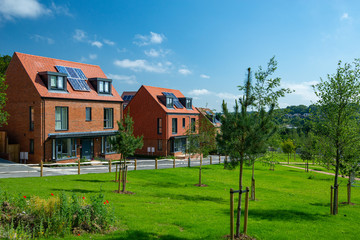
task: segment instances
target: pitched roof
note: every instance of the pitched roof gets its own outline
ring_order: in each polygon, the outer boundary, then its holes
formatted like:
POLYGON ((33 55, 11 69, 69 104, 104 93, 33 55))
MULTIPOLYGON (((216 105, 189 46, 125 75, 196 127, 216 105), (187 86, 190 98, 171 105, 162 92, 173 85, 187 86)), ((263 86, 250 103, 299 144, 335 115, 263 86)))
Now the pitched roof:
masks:
POLYGON ((156 87, 148 86, 143 85, 142 87, 154 98, 163 109, 165 112, 170 113, 175 113, 194 114, 199 114, 199 113, 193 105, 191 109, 181 108, 177 108, 175 105, 174 108, 167 108, 164 103, 161 99, 164 97, 163 92, 173 93, 177 98, 184 98, 184 96, 179 90, 156 87))
POLYGON ((55 66, 57 65, 76 68, 80 68, 83 72, 87 78, 107 78, 99 66, 87 64, 68 61, 50 58, 15 52, 13 57, 17 57, 23 66, 29 77, 35 86, 41 97, 55 98, 78 99, 89 100, 112 101, 122 101, 122 99, 115 89, 112 83, 111 85, 112 87, 111 91, 112 95, 107 96, 103 95, 99 95, 92 85, 86 81, 90 87, 90 91, 75 91, 67 81, 67 89, 68 93, 64 93, 50 92, 45 85, 38 73, 41 72, 48 71, 57 72, 55 66))
POLYGON ((212 123, 215 127, 219 127, 221 126, 221 122, 216 119, 215 116, 214 112, 211 109, 207 108, 203 108, 197 107, 196 109, 212 123))

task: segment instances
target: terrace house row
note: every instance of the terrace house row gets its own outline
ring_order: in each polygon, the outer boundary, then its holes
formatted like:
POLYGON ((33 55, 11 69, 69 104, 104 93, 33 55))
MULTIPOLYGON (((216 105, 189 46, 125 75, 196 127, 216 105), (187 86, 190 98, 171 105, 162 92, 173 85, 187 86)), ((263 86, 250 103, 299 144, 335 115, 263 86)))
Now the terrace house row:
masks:
POLYGON ((184 155, 186 148, 187 139, 186 132, 191 131, 196 132, 196 122, 199 118, 199 113, 192 104, 192 98, 186 97, 178 90, 147 86, 142 85, 136 94, 130 92, 129 95, 123 94, 123 98, 130 98, 129 102, 124 110, 124 114, 129 113, 134 122, 134 135, 139 136, 143 135, 144 144, 143 148, 136 151, 137 154, 163 156, 171 155, 178 156, 184 155))
POLYGON ((7 93, 8 100, 5 110, 10 114, 8 124, 0 128, 8 133, 9 142, 20 144, 20 151, 29 153, 29 163, 38 163, 42 160, 46 162, 55 161, 74 161, 80 158, 91 159, 95 157, 100 157, 108 159, 118 159, 119 155, 112 152, 108 138, 115 134, 117 127, 116 122, 122 118, 122 99, 112 85, 112 80, 107 78, 99 66, 54 59, 15 52, 10 63, 6 73, 7 93))

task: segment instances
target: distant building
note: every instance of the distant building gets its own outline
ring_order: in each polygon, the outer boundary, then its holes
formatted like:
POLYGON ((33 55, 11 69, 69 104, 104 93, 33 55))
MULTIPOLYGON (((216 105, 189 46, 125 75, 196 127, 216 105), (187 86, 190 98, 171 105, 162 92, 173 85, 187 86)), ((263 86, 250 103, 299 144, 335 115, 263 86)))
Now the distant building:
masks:
POLYGON ((112 80, 107 78, 99 66, 54 59, 15 52, 6 73, 7 93, 8 100, 5 110, 11 115, 7 124, 0 129, 7 131, 10 142, 20 144, 20 152, 29 152, 29 163, 49 162, 53 161, 72 162, 82 158, 91 159, 95 157, 110 159, 117 159, 121 156, 111 151, 109 139, 117 130, 116 122, 122 119, 122 99, 113 86, 112 80))
POLYGON ((221 122, 216 118, 215 114, 211 109, 207 108, 201 108, 197 107, 196 109, 199 111, 200 115, 200 119, 206 119, 213 125, 216 130, 217 134, 218 133, 220 132, 221 122))
POLYGON ((134 91, 124 91, 121 96, 121 97, 123 100, 123 108, 125 109, 126 107, 135 95, 138 92, 134 91))
POLYGON ((160 156, 174 155, 177 156, 185 154, 187 140, 186 131, 190 128, 195 131, 196 122, 199 118, 199 113, 192 104, 192 98, 186 97, 178 90, 147 86, 142 85, 124 110, 125 115, 128 111, 134 122, 134 135, 139 136, 143 135, 144 143, 143 148, 136 151, 137 154, 150 154, 160 156))

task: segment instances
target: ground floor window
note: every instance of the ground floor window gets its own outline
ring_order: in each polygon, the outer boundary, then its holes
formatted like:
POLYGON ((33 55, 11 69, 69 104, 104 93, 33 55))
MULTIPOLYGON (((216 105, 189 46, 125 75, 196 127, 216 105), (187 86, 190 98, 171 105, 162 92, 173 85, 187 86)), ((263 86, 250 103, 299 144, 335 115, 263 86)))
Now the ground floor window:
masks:
POLYGON ((172 147, 172 152, 181 152, 185 153, 186 151, 186 138, 178 138, 176 139, 172 139, 171 145, 172 147))
POLYGON ((105 154, 109 154, 114 153, 116 152, 113 146, 110 141, 110 139, 115 139, 115 136, 105 136, 107 137, 102 137, 102 153, 105 154))
POLYGON ((69 138, 64 138, 62 139, 57 139, 53 140, 53 159, 60 160, 64 159, 75 158, 76 156, 76 143, 75 139, 69 138))
POLYGON ((158 151, 162 151, 163 149, 163 145, 162 147, 163 143, 163 141, 164 140, 160 139, 158 141, 158 151))

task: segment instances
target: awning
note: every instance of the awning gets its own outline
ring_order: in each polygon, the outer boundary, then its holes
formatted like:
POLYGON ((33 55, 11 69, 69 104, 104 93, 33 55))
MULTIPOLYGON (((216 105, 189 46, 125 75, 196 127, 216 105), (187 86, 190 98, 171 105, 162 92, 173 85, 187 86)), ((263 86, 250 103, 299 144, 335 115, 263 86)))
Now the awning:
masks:
POLYGON ((111 136, 116 134, 118 132, 116 131, 94 131, 90 132, 75 132, 57 133, 50 133, 49 132, 48 137, 53 139, 56 138, 76 138, 89 137, 87 138, 94 137, 111 136))

